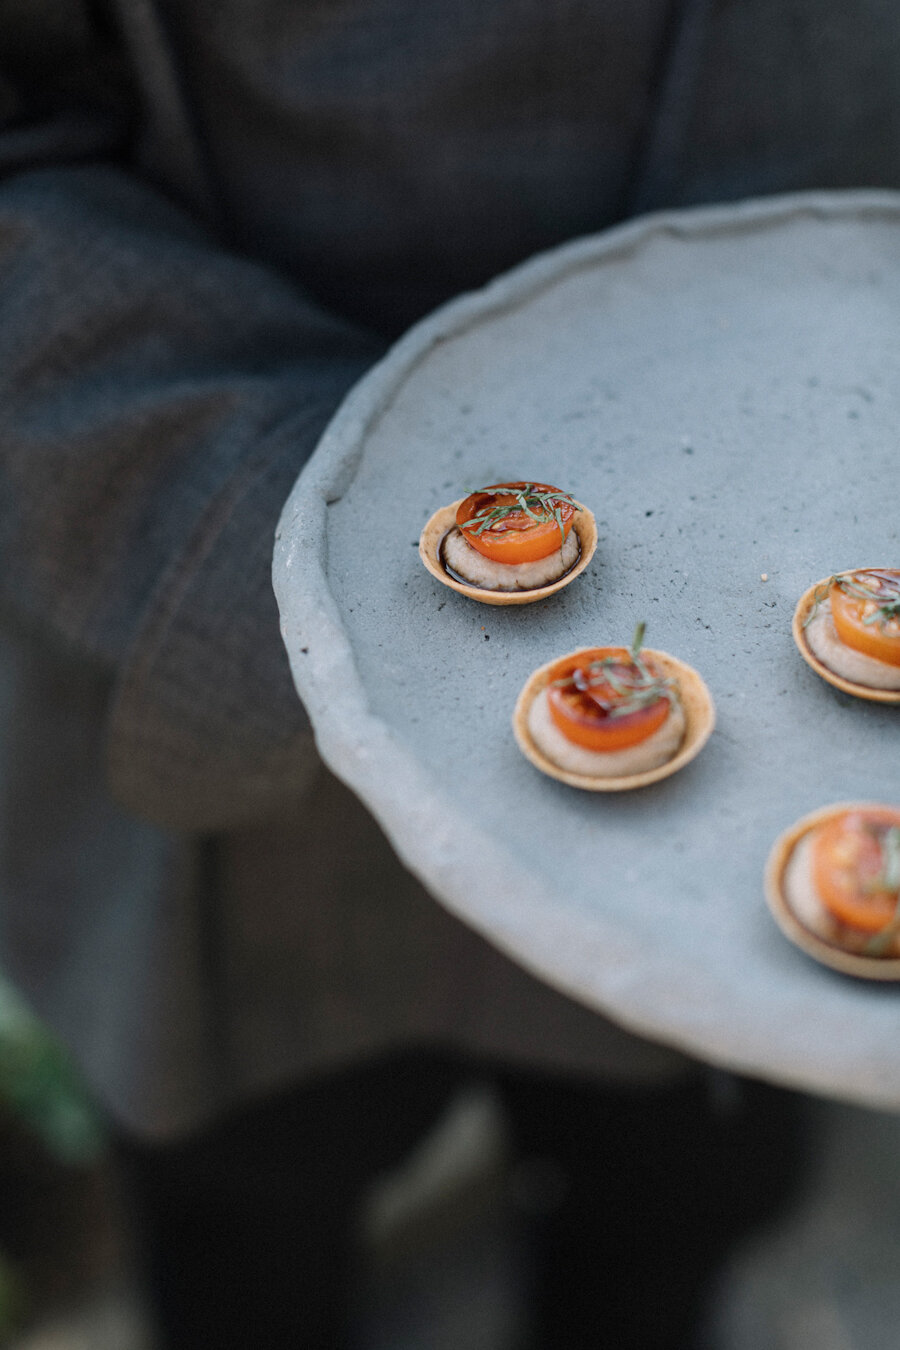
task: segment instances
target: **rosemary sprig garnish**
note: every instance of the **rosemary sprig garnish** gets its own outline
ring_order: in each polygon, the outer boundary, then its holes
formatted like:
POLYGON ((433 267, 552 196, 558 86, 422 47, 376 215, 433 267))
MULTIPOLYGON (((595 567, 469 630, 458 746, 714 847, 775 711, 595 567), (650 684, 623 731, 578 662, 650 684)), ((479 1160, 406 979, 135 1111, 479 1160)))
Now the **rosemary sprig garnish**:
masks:
POLYGON ((882 856, 882 870, 878 877, 874 878, 867 889, 875 891, 897 892, 897 903, 894 915, 887 925, 867 942, 863 950, 865 955, 882 956, 887 951, 894 939, 900 932, 900 827, 892 826, 886 833, 881 844, 882 856))
POLYGON ((900 623, 900 580, 877 574, 878 590, 873 590, 856 582, 854 573, 833 574, 814 594, 814 602, 804 622, 805 628, 814 618, 820 604, 824 602, 833 587, 837 587, 853 597, 875 605, 874 611, 861 620, 867 626, 877 623, 883 631, 890 620, 900 623))
POLYGON ((807 628, 816 616, 820 607, 827 599, 831 589, 838 579, 836 575, 832 575, 828 580, 817 587, 813 595, 813 602, 803 622, 803 628, 807 628))
POLYGON ((879 604, 872 614, 863 619, 864 625, 870 625, 876 622, 883 628, 891 620, 900 621, 900 598, 879 604))
POLYGON ((861 621, 867 626, 876 623, 883 629, 886 623, 892 619, 900 619, 900 582, 880 574, 873 576, 878 588, 874 589, 857 582, 852 574, 842 574, 835 579, 835 583, 846 593, 865 602, 875 604, 875 609, 861 621))
POLYGON ((515 493, 513 501, 502 504, 486 505, 478 509, 470 519, 460 524, 459 528, 480 535, 511 515, 525 513, 536 525, 554 521, 560 532, 561 544, 565 539, 565 527, 562 517, 562 506, 570 506, 576 510, 581 509, 580 503, 563 491, 543 492, 534 485, 529 483, 515 493))
POLYGON ((676 698, 674 680, 653 675, 640 655, 646 626, 642 621, 637 625, 629 651, 631 667, 620 657, 607 657, 589 662, 586 667, 579 667, 568 676, 553 681, 553 687, 575 689, 582 693, 589 692, 605 686, 611 688, 616 697, 613 701, 591 692, 591 697, 600 709, 613 719, 623 717, 655 704, 664 696, 673 704, 676 698))
POLYGON ((883 865, 881 874, 875 884, 877 888, 889 892, 896 891, 900 894, 900 826, 892 826, 887 830, 882 846, 882 859, 883 865))

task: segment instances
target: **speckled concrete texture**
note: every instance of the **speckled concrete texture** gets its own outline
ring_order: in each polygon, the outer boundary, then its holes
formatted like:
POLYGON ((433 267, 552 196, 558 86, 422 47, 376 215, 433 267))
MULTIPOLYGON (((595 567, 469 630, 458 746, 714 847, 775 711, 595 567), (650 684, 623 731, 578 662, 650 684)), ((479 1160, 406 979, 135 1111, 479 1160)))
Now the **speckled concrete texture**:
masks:
POLYGON ((854 700, 827 686, 800 660, 789 632, 795 601, 815 578, 856 565, 899 565, 898 515, 893 506, 900 424, 900 196, 863 193, 798 196, 657 216, 553 252, 440 311, 408 334, 346 400, 283 510, 273 572, 292 669, 325 758, 376 814, 402 857, 441 901, 542 978, 634 1029, 724 1066, 864 1103, 900 1104, 900 1058, 896 1057, 897 990, 845 979, 821 968, 787 944, 765 909, 761 875, 772 840, 797 817, 832 800, 900 798, 897 710, 854 700), (601 799, 544 778, 518 753, 509 723, 519 689, 536 665, 581 645, 625 642, 643 618, 649 644, 684 659, 704 676, 718 708, 718 728, 699 758, 675 777, 639 792, 601 799), (601 540, 591 566, 570 588, 542 604, 494 611, 444 589, 421 567, 416 546, 422 524, 440 504, 488 482, 532 476, 567 489, 595 511, 601 540))

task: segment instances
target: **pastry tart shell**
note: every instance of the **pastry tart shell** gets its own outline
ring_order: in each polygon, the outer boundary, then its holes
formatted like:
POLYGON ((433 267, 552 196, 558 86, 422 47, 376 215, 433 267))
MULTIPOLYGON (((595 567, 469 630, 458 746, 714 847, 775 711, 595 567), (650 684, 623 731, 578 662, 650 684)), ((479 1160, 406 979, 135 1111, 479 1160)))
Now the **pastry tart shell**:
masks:
MULTIPOLYGON (((812 585, 801 597, 796 607, 792 624, 792 634, 799 653, 809 666, 824 680, 844 693, 866 700, 887 704, 900 705, 900 690, 886 690, 851 681, 837 674, 812 651, 807 640, 806 625, 817 602, 817 595, 821 596, 823 588, 829 588, 830 576, 812 585)), ((867 568, 852 568, 844 571, 856 571, 873 570, 867 568)))
MULTIPOLYGON (((677 772, 697 756, 711 735, 715 724, 715 709, 709 690, 699 674, 691 667, 669 654, 644 647, 641 654, 651 660, 663 674, 676 680, 685 719, 685 731, 680 747, 672 758, 652 769, 624 776, 593 776, 566 770, 547 757, 534 741, 528 725, 528 715, 532 702, 548 684, 552 671, 565 656, 559 656, 534 671, 523 687, 516 704, 513 716, 513 729, 518 744, 524 755, 543 773, 571 786, 594 792, 619 792, 644 787, 668 777, 677 772)), ((567 654, 574 657, 578 652, 567 654)))
POLYGON ((814 960, 843 974, 857 978, 885 982, 900 981, 900 957, 873 957, 851 952, 829 942, 806 927, 795 914, 786 896, 785 873, 794 849, 807 834, 841 813, 851 810, 870 809, 881 804, 876 803, 845 802, 824 807, 801 818, 779 836, 772 848, 767 861, 764 880, 766 901, 775 920, 785 937, 814 960))
POLYGON ((422 531, 419 542, 419 554, 426 569, 441 583, 470 598, 489 605, 517 605, 528 604, 546 598, 567 586, 586 569, 595 551, 597 543, 596 521, 591 511, 581 506, 573 516, 572 527, 579 540, 579 556, 573 565, 554 582, 527 590, 509 591, 497 591, 467 583, 451 575, 444 564, 441 554, 443 540, 456 523, 457 509, 466 498, 460 498, 455 502, 438 510, 428 521, 422 531))

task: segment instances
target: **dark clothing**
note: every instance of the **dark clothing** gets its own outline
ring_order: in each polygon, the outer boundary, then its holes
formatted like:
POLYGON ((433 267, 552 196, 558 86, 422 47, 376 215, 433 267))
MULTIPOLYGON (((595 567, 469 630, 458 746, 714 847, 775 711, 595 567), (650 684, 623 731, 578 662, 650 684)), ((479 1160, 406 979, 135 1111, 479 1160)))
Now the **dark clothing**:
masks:
POLYGON ((626 1078, 663 1073, 665 1057, 536 985, 430 901, 378 842, 378 885, 357 883, 373 830, 355 802, 344 801, 344 845, 337 858, 312 818, 341 795, 322 777, 281 646, 269 575, 272 532, 286 494, 339 398, 402 329, 432 306, 534 252, 646 208, 806 187, 900 184, 900 11, 886 0, 602 0, 457 0, 437 8, 392 0, 3 0, 0 18, 0 604, 6 616, 2 676, 15 709, 0 745, 6 795, 0 953, 35 1005, 71 1042, 102 1101, 133 1128, 164 1135, 187 1128, 233 1102, 390 1045, 435 1041, 626 1078))
MULTIPOLYGON (((340 398, 403 329, 436 304, 542 249, 648 209, 803 188, 900 186, 900 9, 886 0, 454 0, 441 6, 382 0, 0 0, 0 564, 3 822, 0 959, 75 1051, 97 1095, 129 1132, 172 1139, 155 1157, 177 1183, 158 1192, 165 1234, 174 1233, 185 1158, 208 1160, 193 1214, 206 1214, 220 1175, 208 1133, 184 1138, 231 1107, 265 1116, 264 1094, 290 1087, 309 1108, 321 1076, 380 1053, 436 1043, 464 1056, 640 1086, 679 1077, 684 1063, 539 985, 439 908, 404 871, 365 812, 319 765, 281 646, 269 575, 273 530, 287 492, 340 398)), ((252 1190, 222 1222, 223 1251, 235 1239, 234 1223, 264 1224, 274 1188, 254 1171, 270 1134, 252 1130, 243 1168, 230 1179, 252 1190)), ((303 1217, 297 1241, 308 1246, 332 1196, 341 1229, 357 1187, 338 1188, 332 1147, 319 1200, 303 1217)), ((602 1250, 595 1174, 572 1232, 595 1215, 583 1252, 602 1250)), ((369 1128, 353 1176, 360 1182, 381 1155, 369 1128)), ((214 1301, 235 1258, 231 1246, 210 1284, 214 1301)), ((290 1211, 315 1177, 304 1169, 290 1211)), ((691 1156, 683 1134, 672 1160, 691 1156)))
MULTIPOLYGON (((793 1094, 760 1084, 747 1084, 729 1104, 717 1101, 703 1075, 683 1080, 676 1089, 610 1087, 485 1064, 482 1070, 503 1112, 507 1136, 504 1178, 483 1214, 507 1246, 516 1275, 506 1292, 528 1307, 526 1344, 536 1350, 699 1350, 704 1300, 728 1247, 777 1210, 797 1173, 800 1119, 793 1094)), ((229 1350, 255 1346, 351 1346, 361 1314, 358 1291, 365 1286, 364 1254, 358 1240, 359 1198, 369 1184, 397 1166, 436 1118, 454 1087, 467 1081, 468 1069, 447 1055, 393 1055, 306 1084, 275 1100, 242 1110, 199 1138, 150 1149, 127 1143, 120 1151, 133 1205, 142 1218, 152 1287, 167 1348, 192 1350, 201 1343, 229 1350)))

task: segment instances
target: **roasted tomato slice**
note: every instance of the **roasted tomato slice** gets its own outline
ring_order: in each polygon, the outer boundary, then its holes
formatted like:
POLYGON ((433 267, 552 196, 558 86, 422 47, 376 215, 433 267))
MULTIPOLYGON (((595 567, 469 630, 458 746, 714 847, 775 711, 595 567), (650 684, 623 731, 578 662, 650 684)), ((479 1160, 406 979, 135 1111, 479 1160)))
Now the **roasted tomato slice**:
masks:
POLYGON ((819 828, 812 841, 812 877, 814 886, 822 902, 837 920, 863 933, 878 934, 895 918, 900 890, 900 878, 889 875, 897 870, 897 860, 900 853, 900 810, 888 808, 846 811, 819 828))
POLYGON ((560 549, 569 533, 578 504, 569 495, 550 485, 526 482, 511 482, 483 488, 467 497, 457 510, 456 523, 468 543, 481 554, 496 562, 515 564, 537 561, 560 549))
POLYGON ((563 659, 552 669, 547 690, 550 715, 557 728, 573 743, 595 751, 613 751, 628 748, 645 740, 663 725, 670 711, 672 695, 669 686, 649 662, 623 647, 602 647, 587 650, 563 659))
POLYGON ((847 646, 891 665, 900 666, 900 571, 865 569, 835 576, 829 591, 833 621, 839 637, 847 646))

